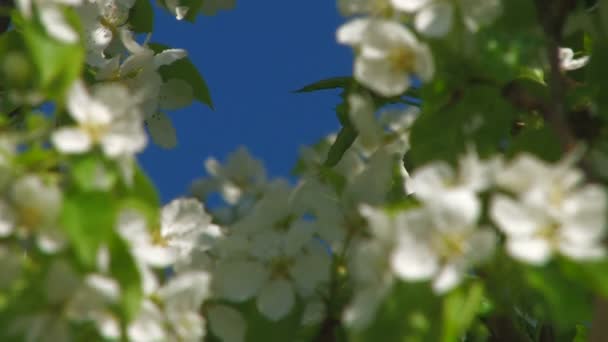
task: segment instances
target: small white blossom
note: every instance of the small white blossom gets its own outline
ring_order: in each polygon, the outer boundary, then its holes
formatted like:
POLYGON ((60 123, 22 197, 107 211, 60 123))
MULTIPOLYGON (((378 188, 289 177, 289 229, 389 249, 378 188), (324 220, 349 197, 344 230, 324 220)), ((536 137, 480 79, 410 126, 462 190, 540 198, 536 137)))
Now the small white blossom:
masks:
POLYGON ((563 71, 567 71, 576 70, 581 68, 585 66, 589 61, 590 57, 588 56, 583 56, 578 58, 574 58, 574 53, 572 49, 568 48, 564 48, 560 47, 559 50, 559 55, 560 67, 563 71))
POLYGON ((606 195, 602 187, 595 185, 581 185, 584 176, 581 171, 572 167, 574 159, 570 156, 553 166, 525 153, 512 161, 504 171, 497 176, 497 184, 514 193, 515 198, 504 195, 495 195, 490 206, 490 216, 498 226, 507 236, 507 250, 511 256, 525 262, 538 265, 548 262, 554 252, 558 252, 575 260, 598 259, 606 254, 602 242, 605 232, 606 195))
POLYGON ((70 113, 78 125, 70 127, 63 127, 54 132, 52 136, 52 141, 59 151, 66 153, 83 153, 88 151, 99 144, 106 155, 113 158, 132 155, 143 150, 146 144, 146 139, 141 114, 137 108, 133 98, 126 89, 118 85, 100 85, 94 88, 92 95, 88 93, 82 81, 76 81, 68 93, 67 105, 70 113))
POLYGON ((16 223, 18 227, 23 228, 25 232, 34 232, 37 242, 39 248, 48 253, 54 253, 61 249, 65 244, 66 240, 64 235, 58 227, 58 220, 62 204, 62 194, 58 186, 54 184, 46 183, 40 178, 34 175, 27 175, 18 179, 12 187, 11 199, 14 207, 16 223))
POLYGON ((406 91, 411 85, 410 76, 415 75, 426 81, 430 80, 434 72, 434 67, 430 50, 427 45, 419 42, 414 35, 405 26, 393 21, 378 19, 355 19, 338 28, 337 37, 339 43, 351 45, 357 49, 358 53, 355 61, 354 74, 357 80, 379 94, 386 96, 397 96, 406 91))
POLYGON ((482 26, 489 24, 501 13, 501 5, 500 0, 457 0, 453 1, 433 0, 392 0, 393 5, 400 10, 411 13, 416 13, 414 23, 416 30, 427 36, 434 37, 443 37, 450 31, 453 25, 454 18, 454 12, 460 12, 465 25, 470 31, 475 32, 482 26))

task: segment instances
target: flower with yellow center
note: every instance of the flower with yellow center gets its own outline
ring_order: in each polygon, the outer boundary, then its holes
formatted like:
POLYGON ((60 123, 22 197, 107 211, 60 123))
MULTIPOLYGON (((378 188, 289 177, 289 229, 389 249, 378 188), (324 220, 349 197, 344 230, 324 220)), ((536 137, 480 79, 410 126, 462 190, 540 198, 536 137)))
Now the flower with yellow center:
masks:
POLYGON ((429 81, 434 73, 434 68, 431 54, 429 48, 424 44, 420 43, 412 33, 404 26, 397 22, 381 19, 355 19, 340 27, 337 33, 338 42, 350 45, 358 50, 358 55, 355 62, 354 69, 355 78, 364 85, 383 96, 398 96, 407 90, 411 84, 410 77, 415 75, 424 81, 429 81))
POLYGON ((143 127, 143 119, 137 107, 137 99, 130 95, 127 89, 117 84, 110 84, 102 85, 94 89, 93 95, 89 94, 81 81, 77 81, 72 87, 68 94, 67 105, 69 112, 76 122, 76 126, 68 127, 63 127, 52 134, 52 141, 59 151, 66 153, 83 153, 92 149, 94 145, 99 145, 105 154, 110 157, 129 156, 141 151, 146 145, 146 137, 143 127))

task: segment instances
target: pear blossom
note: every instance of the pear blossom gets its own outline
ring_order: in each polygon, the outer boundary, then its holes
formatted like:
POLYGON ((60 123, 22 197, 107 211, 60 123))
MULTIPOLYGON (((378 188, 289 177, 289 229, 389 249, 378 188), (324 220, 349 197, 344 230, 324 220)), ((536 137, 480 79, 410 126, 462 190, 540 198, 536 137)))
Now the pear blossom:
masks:
POLYGON ((266 184, 266 172, 261 162, 251 156, 245 147, 240 147, 228 157, 224 165, 221 165, 219 161, 213 158, 209 158, 205 163, 205 167, 210 177, 199 181, 197 184, 201 196, 205 196, 209 193, 215 191, 219 191, 225 201, 230 204, 235 204, 248 192, 258 193, 266 184))
POLYGON ((355 61, 354 72, 355 78, 364 85, 383 96, 397 96, 406 91, 411 85, 410 76, 415 75, 424 81, 430 80, 434 72, 434 67, 430 50, 427 45, 418 41, 415 36, 404 26, 396 22, 382 19, 354 19, 340 27, 337 32, 337 38, 339 43, 350 45, 357 49, 358 53, 355 61))
POLYGON ((187 56, 187 52, 182 49, 167 49, 156 53, 145 44, 141 45, 133 38, 133 33, 124 28, 120 28, 118 32, 120 40, 130 55, 121 62, 119 58, 115 57, 109 60, 105 60, 98 64, 99 70, 95 78, 104 81, 120 82, 137 95, 140 108, 143 113, 144 118, 148 119, 160 109, 174 109, 183 107, 193 102, 193 91, 187 82, 172 79, 164 81, 158 71, 160 67, 171 64, 187 56))
POLYGON ((161 228, 160 232, 161 238, 168 249, 173 250, 176 254, 175 266, 178 268, 185 267, 193 262, 191 258, 198 253, 205 253, 214 247, 219 239, 223 237, 223 233, 220 227, 211 223, 211 218, 202 205, 197 199, 191 198, 178 198, 164 206, 161 212, 161 228))
POLYGON ((445 293, 460 283, 468 270, 488 258, 493 251, 496 241, 494 233, 490 229, 476 227, 477 217, 456 212, 454 208, 442 208, 442 210, 431 210, 424 208, 414 209, 400 213, 391 218, 381 211, 372 207, 362 206, 362 213, 368 220, 373 234, 379 239, 388 241, 395 240, 389 260, 392 270, 397 277, 404 280, 413 281, 432 279, 434 292, 445 293))
POLYGON ((70 113, 76 122, 76 126, 63 127, 54 132, 51 139, 59 151, 66 153, 83 153, 91 149, 98 144, 106 155, 113 158, 125 155, 129 156, 141 151, 145 147, 146 139, 141 114, 137 108, 133 98, 124 87, 115 84, 109 85, 100 85, 94 88, 91 95, 81 81, 77 81, 70 89, 68 96, 67 105, 70 113))
POLYGON ((166 284, 155 291, 155 302, 148 299, 143 301, 141 310, 138 315, 129 325, 127 329, 129 340, 134 341, 163 341, 172 340, 195 341, 202 340, 206 333, 205 326, 205 320, 199 313, 201 304, 210 296, 209 288, 210 280, 208 273, 199 271, 197 272, 187 272, 170 279, 166 284))
POLYGON ((556 165, 551 165, 527 154, 522 154, 510 163, 505 170, 497 175, 497 183, 506 190, 511 191, 515 197, 499 194, 493 197, 489 214, 500 230, 507 235, 506 251, 513 257, 524 262, 541 265, 548 261, 555 252, 576 260, 591 260, 603 257, 606 252, 602 242, 605 233, 606 194, 601 186, 592 184, 582 185, 583 173, 572 166, 577 156, 570 155, 556 165))
POLYGON ((570 71, 579 69, 585 66, 589 62, 590 56, 583 56, 578 58, 574 58, 574 53, 572 49, 568 48, 560 47, 558 55, 560 64, 560 68, 564 71, 570 71))
POLYGON ((453 25, 455 12, 461 13, 464 24, 470 31, 475 32, 482 26, 489 24, 500 14, 501 8, 501 4, 500 0, 455 0, 451 1, 437 0, 392 0, 392 4, 399 10, 410 13, 415 13, 414 25, 416 30, 429 37, 443 37, 450 31, 453 25))
POLYGON ((42 250, 48 253, 53 253, 58 251, 65 245, 66 239, 64 235, 58 227, 58 221, 62 203, 62 194, 59 188, 56 184, 46 183, 39 177, 35 175, 26 175, 16 180, 12 187, 10 196, 13 206, 13 214, 8 214, 4 217, 10 221, 3 223, 9 226, 11 221, 26 234, 31 233, 35 235, 38 247, 42 250))

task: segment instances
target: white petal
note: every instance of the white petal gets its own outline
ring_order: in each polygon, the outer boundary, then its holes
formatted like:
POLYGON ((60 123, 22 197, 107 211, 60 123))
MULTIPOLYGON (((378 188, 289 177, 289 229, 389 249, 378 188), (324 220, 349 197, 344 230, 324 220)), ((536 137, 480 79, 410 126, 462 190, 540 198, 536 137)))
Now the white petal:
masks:
POLYGON ((241 342, 245 340, 246 324, 245 320, 240 312, 235 309, 225 305, 212 305, 207 312, 211 332, 225 342, 241 342))
POLYGON ((79 37, 76 32, 66 21, 59 8, 49 5, 40 7, 40 19, 43 25, 51 36, 63 42, 70 43, 74 43, 78 41, 79 37))
POLYGON ((159 105, 161 109, 170 110, 179 109, 190 105, 193 100, 193 91, 190 84, 180 79, 171 79, 161 85, 159 93, 159 105))
POLYGON ((442 294, 447 292, 456 286, 461 282, 463 275, 463 270, 455 264, 448 264, 442 268, 435 278, 433 282, 433 291, 439 294, 442 294))
POLYGON ((427 165, 415 170, 411 177, 410 183, 413 191, 416 197, 424 199, 432 199, 441 197, 448 185, 454 183, 456 176, 452 167, 448 164, 444 162, 434 162, 433 164, 427 165))
POLYGON ((594 244, 576 244, 565 242, 559 244, 559 249, 562 254, 573 259, 582 261, 587 260, 598 260, 604 258, 606 255, 606 249, 602 245, 600 241, 594 244))
POLYGON ((74 127, 75 128, 62 128, 54 132, 53 133, 51 139, 53 143, 59 151, 66 153, 82 153, 87 151, 91 149, 92 145, 92 141, 88 134, 82 130, 78 128, 74 127))
POLYGON ((258 310, 269 319, 273 321, 277 321, 289 314, 295 302, 294 288, 289 281, 282 279, 276 279, 278 280, 273 280, 268 284, 262 288, 256 302, 258 310))
POLYGON ((407 74, 394 70, 390 64, 385 59, 367 59, 360 56, 355 60, 354 72, 355 78, 360 82, 379 94, 387 97, 400 95, 408 89, 410 85, 410 82, 407 74))
POLYGON ((491 202, 490 215, 493 221, 497 224, 500 229, 508 235, 516 237, 520 236, 522 237, 529 236, 533 234, 544 226, 542 218, 537 217, 541 213, 535 213, 533 210, 526 207, 504 195, 495 195, 491 202))
POLYGON ((529 237, 529 238, 508 239, 506 247, 509 254, 516 259, 535 265, 542 265, 549 261, 552 253, 552 249, 548 241, 538 238, 529 237))
POLYGON ((367 27, 369 23, 369 19, 362 19, 354 19, 346 23, 339 27, 336 33, 336 38, 338 43, 348 45, 354 46, 360 44, 363 37, 363 32, 367 27))
POLYGON ((174 128, 170 118, 166 114, 159 112, 154 114, 148 119, 146 121, 147 127, 150 133, 153 142, 162 147, 169 149, 174 148, 177 144, 177 140, 175 128, 174 128))
POLYGON ((418 31, 427 36, 432 37, 442 37, 446 35, 452 27, 453 15, 453 6, 451 3, 443 2, 439 2, 439 3, 431 5, 418 12, 415 18, 415 26, 418 31))
POLYGON ((405 236, 411 233, 403 233, 398 242, 397 248, 392 254, 390 258, 391 267, 397 276, 405 280, 416 281, 429 279, 437 272, 439 265, 437 256, 425 242, 425 241, 414 236, 405 236))
POLYGON ((427 6, 432 3, 433 0, 391 0, 392 3, 394 7, 400 10, 408 12, 415 12, 421 10, 423 7, 427 6))
POLYGON ((268 273, 265 267, 258 262, 245 260, 237 260, 218 264, 214 280, 218 291, 224 298, 235 301, 243 301, 249 299, 257 293, 264 282, 267 279, 268 273))
POLYGON ((168 65, 180 59, 184 58, 188 56, 187 51, 183 49, 168 49, 161 52, 154 56, 154 64, 156 68, 164 65, 168 65))

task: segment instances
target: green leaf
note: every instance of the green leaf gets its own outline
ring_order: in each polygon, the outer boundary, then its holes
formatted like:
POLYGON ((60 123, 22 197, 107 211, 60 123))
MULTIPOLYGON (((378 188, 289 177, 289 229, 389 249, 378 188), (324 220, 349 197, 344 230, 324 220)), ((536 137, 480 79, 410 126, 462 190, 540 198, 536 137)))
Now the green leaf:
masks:
POLYGON ((58 41, 48 36, 39 25, 38 27, 35 22, 27 22, 23 27, 23 32, 26 44, 33 62, 38 71, 40 87, 52 97, 61 96, 66 88, 76 79, 80 77, 84 61, 84 47, 80 44, 70 44, 58 41))
POLYGON ((443 331, 442 340, 446 342, 457 341, 466 332, 473 322, 481 307, 484 296, 484 289, 482 283, 478 282, 474 282, 467 286, 462 286, 451 292, 444 298, 443 309, 443 331))
POLYGON ((334 77, 318 81, 314 83, 305 86, 295 91, 297 93, 313 92, 313 91, 333 89, 340 88, 346 88, 351 85, 354 81, 352 77, 348 76, 341 77, 334 77))
POLYGON ((391 292, 385 298, 379 307, 372 323, 366 329, 349 331, 350 341, 356 342, 377 341, 390 342, 413 341, 438 341, 441 321, 441 308, 439 298, 432 291, 428 283, 400 283, 396 284, 391 292))
MULTIPOLYGON (((183 58, 169 65, 164 65, 159 68, 159 72, 164 80, 166 81, 170 79, 180 79, 188 83, 193 89, 195 99, 213 109, 214 108, 208 87, 204 79, 200 74, 196 67, 189 58, 183 58)), ((164 50, 168 49, 168 47, 164 45, 156 43, 150 43, 149 46, 152 50, 158 53, 164 50)))
POLYGON ((109 247, 111 257, 110 260, 110 273, 116 279, 120 285, 121 291, 121 298, 120 303, 123 315, 123 324, 133 319, 139 311, 141 301, 143 297, 143 293, 140 274, 134 259, 130 252, 130 248, 126 242, 115 233, 112 237, 109 247))
POLYGON ((517 116, 517 112, 503 98, 498 87, 478 85, 463 89, 464 93, 438 107, 426 107, 412 127, 410 139, 412 148, 408 153, 408 159, 416 167, 428 162, 439 159, 455 162, 459 155, 465 153, 468 144, 473 143, 481 156, 488 156, 499 151, 503 142, 509 138, 511 125, 517 116))
POLYGON ((159 223, 159 209, 161 205, 160 197, 154 185, 150 179, 138 165, 135 165, 135 167, 132 185, 123 184, 119 187, 118 192, 121 199, 119 205, 120 208, 128 208, 137 210, 146 217, 148 223, 151 228, 157 227, 159 223))
POLYGON ((183 0, 181 3, 182 6, 187 6, 189 9, 185 18, 187 21, 191 22, 195 22, 201 8, 204 0, 183 0))
POLYGON ((75 161, 72 170, 72 175, 77 186, 84 191, 107 190, 111 189, 118 179, 118 176, 114 169, 112 169, 110 165, 106 165, 100 156, 92 155, 88 155, 75 161))
POLYGON ((348 149, 354 142, 358 134, 354 128, 350 125, 342 127, 338 134, 336 139, 329 151, 326 159, 323 166, 332 167, 338 164, 344 154, 348 149))
POLYGON ((131 190, 134 197, 141 199, 145 203, 153 207, 160 207, 160 198, 156 189, 153 183, 150 179, 145 173, 141 167, 137 166, 136 165, 133 183, 131 190))
POLYGON ((563 274, 557 267, 556 263, 552 263, 544 267, 540 268, 525 267, 523 272, 524 278, 529 288, 534 291, 529 297, 536 299, 527 305, 532 305, 532 311, 535 317, 547 320, 554 323, 557 329, 563 331, 570 330, 577 324, 582 324, 591 320, 592 301, 593 297, 582 285, 580 279, 570 279, 563 274))
POLYGON ((572 342, 586 342, 588 341, 588 337, 587 328, 583 325, 579 324, 577 325, 576 326, 576 334, 572 342))
POLYGON ((108 242, 115 229, 117 212, 115 199, 111 195, 107 193, 96 191, 89 192, 80 192, 71 194, 65 199, 61 215, 61 223, 81 263, 88 267, 94 267, 99 246, 104 243, 108 242))
POLYGON ((131 26, 130 29, 136 33, 149 33, 153 31, 154 21, 154 11, 150 0, 136 0, 135 4, 131 9, 129 15, 129 22, 131 26))

